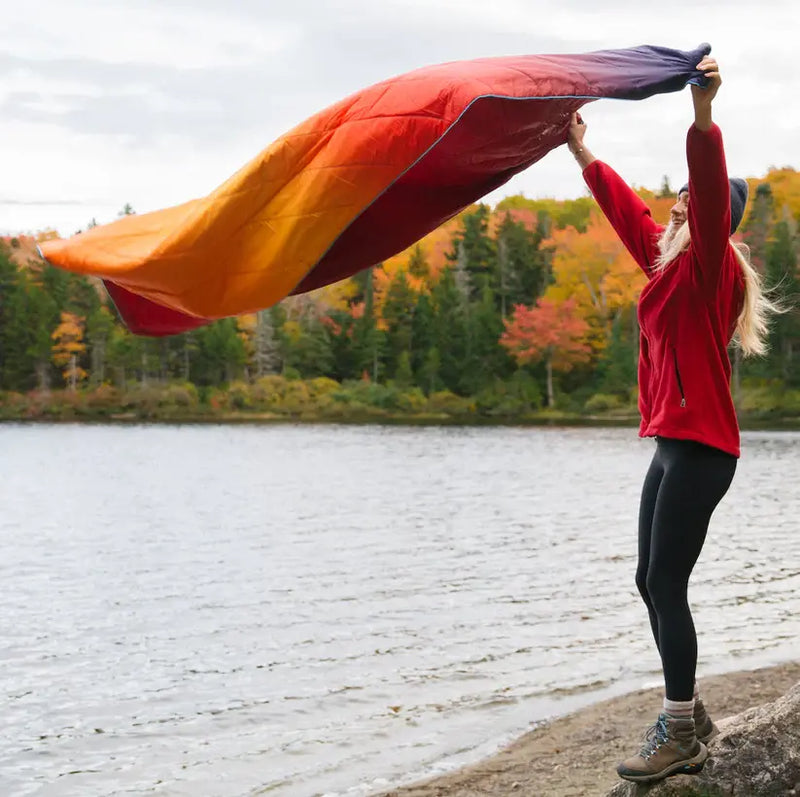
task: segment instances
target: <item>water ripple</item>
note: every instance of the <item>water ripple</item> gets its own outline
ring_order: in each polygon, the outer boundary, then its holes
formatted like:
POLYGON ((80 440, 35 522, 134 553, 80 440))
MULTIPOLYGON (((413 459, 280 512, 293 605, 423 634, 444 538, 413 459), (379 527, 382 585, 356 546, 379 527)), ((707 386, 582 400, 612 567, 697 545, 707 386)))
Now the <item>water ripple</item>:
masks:
MULTIPOLYGON (((546 716, 634 687, 658 683, 659 665, 634 583, 637 494, 653 448, 629 430, 497 429, 401 429, 338 427, 108 427, 0 425, 0 599, 4 608, 0 660, 0 767, 5 795, 84 796, 144 793, 179 795, 365 795, 398 779, 441 770, 482 754, 546 716)), ((709 673, 795 658, 800 624, 800 579, 795 520, 800 513, 800 435, 789 433, 748 433, 734 486, 715 516, 690 594, 700 635, 700 671, 709 673)))

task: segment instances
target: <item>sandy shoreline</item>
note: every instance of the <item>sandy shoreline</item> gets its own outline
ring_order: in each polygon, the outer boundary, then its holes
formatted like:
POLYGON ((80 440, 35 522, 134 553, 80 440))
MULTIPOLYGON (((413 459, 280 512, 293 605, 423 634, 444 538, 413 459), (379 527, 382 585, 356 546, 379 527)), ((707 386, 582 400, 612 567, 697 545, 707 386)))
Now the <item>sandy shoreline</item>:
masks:
MULTIPOLYGON (((525 735, 492 757, 454 772, 412 785, 384 792, 382 797, 463 797, 520 795, 526 797, 603 797, 619 781, 614 770, 618 761, 635 751, 643 730, 653 722, 661 704, 662 689, 658 687, 635 692, 594 704, 567 716, 553 720, 525 735)), ((700 682, 701 693, 712 716, 720 719, 773 700, 784 694, 800 680, 800 661, 770 667, 709 677, 700 682)))

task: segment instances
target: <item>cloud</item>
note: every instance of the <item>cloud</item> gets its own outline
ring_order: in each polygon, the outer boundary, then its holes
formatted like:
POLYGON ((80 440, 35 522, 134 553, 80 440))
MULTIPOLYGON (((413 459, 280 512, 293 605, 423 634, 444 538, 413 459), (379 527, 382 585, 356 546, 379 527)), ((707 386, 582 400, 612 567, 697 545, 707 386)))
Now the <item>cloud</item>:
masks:
MULTIPOLYGON (((716 104, 731 158, 747 174, 763 173, 769 164, 791 162, 800 120, 791 103, 798 10, 793 1, 774 0, 767 11, 739 0, 721 6, 716 2, 679 0, 668 6, 621 0, 530 1, 524 0, 383 0, 296 0, 281 4, 244 0, 224 5, 215 0, 141 0, 134 5, 117 0, 30 0, 5 11, 0 36, 0 166, 9 195, 30 199, 56 197, 117 207, 129 201, 143 210, 161 207, 208 192, 285 131, 320 109, 371 83, 431 63, 513 53, 575 52, 650 43, 689 49, 708 39, 725 66, 724 85, 716 104)), ((691 117, 686 93, 635 103, 595 103, 588 109, 593 147, 635 183, 657 185, 665 173, 677 181, 685 171, 682 137, 691 117)), ((576 196, 586 189, 569 159, 556 152, 493 196, 520 189, 531 195, 576 196)), ((31 204, 28 218, 60 224, 35 213, 31 204)), ((4 211, 0 206, 0 228, 8 227, 4 211)))
POLYGON ((10 54, 36 60, 46 54, 49 59, 81 59, 90 51, 94 61, 110 64, 147 64, 189 69, 213 66, 244 65, 280 56, 281 52, 293 46, 300 30, 301 20, 293 19, 255 27, 217 3, 213 8, 190 10, 168 3, 134 5, 122 2, 78 2, 66 3, 31 0, 25 5, 4 10, 4 33, 0 35, 0 49, 10 54))
POLYGON ((77 47, 70 36, 63 37, 59 47, 47 40, 49 57, 23 55, 19 42, 0 56, 0 79, 6 84, 11 76, 24 89, 6 93, 1 112, 12 121, 56 123, 79 133, 128 134, 145 145, 161 133, 218 139, 234 128, 265 126, 275 136, 317 110, 364 86, 427 63, 508 52, 558 50, 562 40, 476 25, 472 14, 455 16, 414 4, 410 10, 397 2, 388 6, 351 2, 338 4, 335 11, 320 12, 320 3, 299 2, 286 5, 291 10, 266 10, 265 5, 243 4, 236 6, 240 19, 219 26, 230 34, 201 59, 196 51, 205 49, 190 41, 198 30, 204 43, 212 31, 216 34, 219 20, 206 8, 183 12, 185 26, 178 32, 179 8, 158 12, 151 29, 143 26, 140 13, 130 19, 111 8, 89 23, 89 46, 77 47), (253 47, 252 32, 272 30, 271 46, 253 47), (58 90, 48 82, 83 85, 83 92, 58 90), (124 46, 117 50, 118 26, 125 24, 124 46), (115 31, 111 42, 105 42, 96 30, 115 31), (174 37, 174 52, 166 57, 166 43, 174 37), (30 95, 35 89, 41 96, 38 100, 30 95), (229 50, 238 57, 224 57, 229 50))

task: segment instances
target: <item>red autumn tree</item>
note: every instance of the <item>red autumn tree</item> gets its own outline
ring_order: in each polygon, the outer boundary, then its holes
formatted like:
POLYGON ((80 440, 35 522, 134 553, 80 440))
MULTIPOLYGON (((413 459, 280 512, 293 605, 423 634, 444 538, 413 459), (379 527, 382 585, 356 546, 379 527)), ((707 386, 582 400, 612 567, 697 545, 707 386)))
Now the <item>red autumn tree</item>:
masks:
POLYGON ((591 350, 586 338, 590 326, 579 314, 574 298, 558 303, 543 297, 534 308, 517 305, 511 318, 504 321, 505 330, 499 341, 520 365, 544 360, 547 374, 547 401, 549 408, 554 405, 553 371, 567 372, 576 364, 589 360, 591 350))

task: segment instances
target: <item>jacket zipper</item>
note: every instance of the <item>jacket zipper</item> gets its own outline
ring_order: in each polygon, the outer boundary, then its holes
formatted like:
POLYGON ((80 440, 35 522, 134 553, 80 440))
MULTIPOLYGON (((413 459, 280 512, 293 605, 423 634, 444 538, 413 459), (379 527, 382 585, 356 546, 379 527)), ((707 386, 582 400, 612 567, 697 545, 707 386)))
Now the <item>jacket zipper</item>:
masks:
POLYGON ((678 365, 677 354, 676 349, 673 345, 672 349, 673 359, 675 372, 679 389, 681 396, 681 401, 680 405, 682 408, 686 406, 686 400, 682 381, 678 365))

